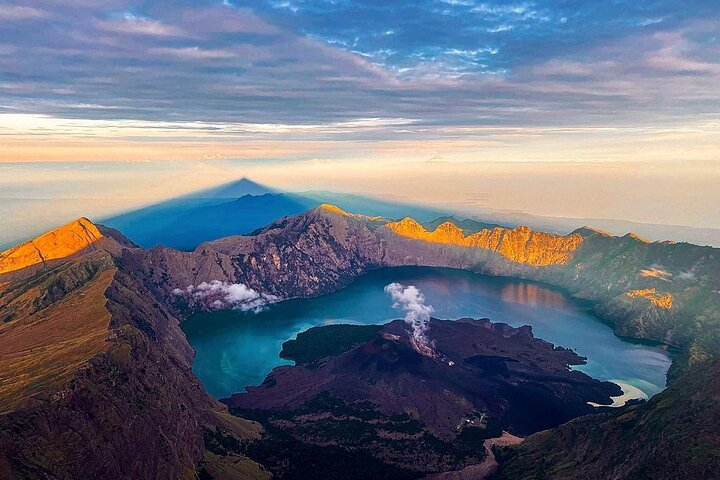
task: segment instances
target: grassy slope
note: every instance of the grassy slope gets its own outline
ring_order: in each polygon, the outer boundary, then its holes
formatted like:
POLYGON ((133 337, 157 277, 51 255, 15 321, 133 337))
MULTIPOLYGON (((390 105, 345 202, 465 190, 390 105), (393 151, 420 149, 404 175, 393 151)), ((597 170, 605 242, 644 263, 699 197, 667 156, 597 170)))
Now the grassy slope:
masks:
POLYGON ((209 397, 190 370, 191 349, 182 339, 177 323, 108 251, 94 251, 0 287, 0 478, 15 479, 130 478, 195 479, 201 470, 207 478, 267 478, 260 466, 243 455, 210 452, 206 435, 216 432, 242 443, 259 437, 260 427, 255 423, 229 415, 223 405, 209 397))
POLYGON ((715 359, 679 377, 669 388, 646 403, 611 413, 582 417, 557 428, 530 436, 518 447, 506 449, 500 454, 503 466, 499 478, 506 480, 539 480, 602 479, 606 478, 672 480, 679 478, 715 479, 720 460, 720 359, 715 359))
POLYGON ((105 339, 109 332, 110 313, 106 310, 104 293, 112 280, 116 270, 103 258, 99 258, 87 266, 69 265, 58 272, 42 275, 38 282, 27 282, 24 289, 8 289, 0 293, 0 307, 8 315, 0 325, 0 398, 0 414, 22 406, 32 395, 57 388, 66 382, 96 354, 108 348, 105 339), (54 295, 60 298, 45 306, 42 296, 54 295), (71 276, 73 280, 59 282, 63 275, 71 276))

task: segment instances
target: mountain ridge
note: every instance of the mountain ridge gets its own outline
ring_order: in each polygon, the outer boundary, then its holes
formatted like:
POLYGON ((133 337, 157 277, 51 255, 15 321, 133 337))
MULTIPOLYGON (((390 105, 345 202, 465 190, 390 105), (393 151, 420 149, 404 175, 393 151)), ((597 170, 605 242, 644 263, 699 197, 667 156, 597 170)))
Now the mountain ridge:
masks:
POLYGON ((84 217, 80 218, 37 237, 0 253, 0 274, 8 273, 41 264, 43 265, 50 261, 68 257, 88 247, 104 237, 95 225, 88 219, 84 217))
MULTIPOLYGON (((178 325, 197 308, 210 308, 173 292, 204 282, 242 284, 261 295, 273 295, 285 299, 318 295, 337 290, 373 268, 409 265, 440 266, 542 281, 566 289, 570 294, 592 301, 598 314, 620 334, 678 345, 670 376, 670 385, 681 381, 682 373, 702 367, 704 360, 720 353, 719 316, 720 294, 713 292, 720 284, 719 249, 682 244, 644 243, 633 238, 610 237, 594 233, 585 236, 566 263, 537 266, 512 261, 497 251, 460 245, 423 241, 398 235, 386 226, 388 221, 317 207, 299 215, 276 220, 253 236, 232 236, 203 243, 190 253, 159 246, 146 251, 123 239, 120 233, 98 226, 104 238, 75 253, 44 265, 11 272, 0 277, 0 305, 12 306, 3 310, 5 329, 26 322, 42 326, 33 316, 55 307, 66 314, 73 311, 76 298, 96 275, 112 271, 112 279, 102 295, 90 295, 94 302, 103 302, 110 313, 109 323, 94 313, 106 342, 102 348, 74 364, 71 358, 78 350, 63 354, 73 373, 70 381, 58 376, 58 383, 48 382, 0 418, 0 471, 4 476, 76 478, 77 474, 57 458, 72 457, 74 466, 107 478, 117 478, 102 470, 112 464, 118 474, 139 474, 134 468, 152 468, 157 478, 180 478, 202 471, 221 471, 220 466, 236 460, 256 472, 262 471, 239 450, 226 448, 223 435, 229 435, 241 444, 259 436, 258 425, 237 418, 244 428, 229 426, 226 411, 209 397, 190 370, 192 351, 178 325), (157 431, 174 432, 169 448, 172 461, 157 463, 144 441, 160 441, 157 431), (658 295, 673 295, 671 308, 660 308, 647 298, 627 296, 629 291, 653 288, 658 295), (80 444, 103 444, 109 463, 101 464, 81 452, 80 444), (99 425, 88 412, 107 404, 109 430, 99 425), (110 434, 127 417, 142 419, 119 439, 110 434), (59 442, 68 426, 82 434, 83 442, 59 442), (37 429, 38 421, 54 426, 49 430, 37 429), (124 454, 139 455, 136 463, 128 461, 124 454), (143 401, 154 406, 142 411, 143 401), (169 397, 181 402, 167 404, 169 397), (130 438, 144 439, 135 445, 130 438), (147 391, 145 400, 137 396, 147 391)), ((65 340, 77 339, 77 329, 70 329, 65 340)), ((441 231, 458 232, 446 225, 441 231)), ((41 327, 33 337, 43 335, 41 327)))
POLYGON ((519 226, 512 229, 496 226, 492 230, 485 228, 473 233, 466 235, 464 231, 451 221, 446 221, 436 226, 431 232, 418 222, 407 217, 401 221, 387 223, 386 227, 399 235, 409 238, 428 242, 450 244, 459 246, 480 248, 498 253, 513 261, 534 266, 546 266, 566 263, 571 258, 573 251, 583 242, 583 237, 575 233, 564 236, 534 231, 530 228, 525 226, 519 226))
POLYGON ((666 389, 645 403, 613 412, 577 418, 557 428, 532 435, 515 447, 495 449, 501 466, 497 480, 570 480, 611 478, 673 480, 680 478, 715 478, 720 460, 720 437, 718 430, 720 411, 717 399, 720 392, 720 357, 703 363, 700 367, 685 373, 666 389))
POLYGON ((228 415, 226 408, 208 396, 191 370, 192 349, 186 342, 175 317, 153 297, 141 280, 121 262, 122 251, 138 249, 117 232, 97 225, 104 237, 89 246, 54 261, 8 273, 0 279, 0 477, 11 479, 53 478, 62 479, 87 478, 122 479, 126 478, 195 479, 197 471, 223 473, 224 478, 268 478, 267 472, 246 457, 214 447, 218 437, 240 442, 259 437, 260 425, 228 415))
MULTIPOLYGON (((187 254, 160 247, 141 253, 140 257, 157 255, 160 263, 176 259, 201 259, 215 251, 227 260, 210 263, 203 262, 207 270, 202 274, 168 273, 170 278, 185 279, 186 285, 173 285, 179 288, 204 280, 220 279, 237 281, 241 278, 252 284, 254 267, 243 273, 234 257, 263 249, 258 240, 286 229, 297 232, 296 238, 300 239, 305 228, 325 215, 324 225, 313 234, 341 238, 351 225, 361 238, 344 239, 345 246, 355 244, 353 252, 347 250, 342 254, 349 259, 356 255, 363 259, 351 275, 338 283, 332 281, 325 287, 318 286, 295 292, 271 286, 269 279, 261 281, 257 286, 270 289, 272 294, 285 298, 310 294, 329 288, 339 288, 352 278, 371 268, 409 264, 413 265, 446 266, 475 270, 481 273, 515 276, 543 281, 563 287, 567 286, 572 294, 598 302, 597 312, 614 323, 638 313, 644 325, 641 330, 616 325, 616 331, 623 335, 681 344, 688 340, 675 340, 665 334, 648 334, 642 305, 659 306, 658 302, 670 306, 662 316, 657 310, 646 310, 653 325, 664 317, 664 322, 676 317, 679 307, 684 307, 688 290, 672 291, 696 284, 701 278, 691 271, 713 259, 715 248, 657 242, 647 244, 632 237, 611 237, 591 231, 585 237, 578 232, 567 237, 545 234, 526 228, 484 230, 467 236, 458 228, 449 223, 434 232, 454 236, 450 241, 442 237, 441 242, 427 242, 393 232, 393 225, 409 223, 411 219, 395 222, 332 209, 326 206, 313 208, 303 214, 274 222, 252 236, 233 236, 207 242, 187 254), (564 240, 570 237, 572 249, 561 249, 561 262, 553 261, 537 262, 538 257, 529 257, 524 250, 530 244, 526 238, 534 237, 564 240), (657 256, 665 256, 668 249, 692 254, 697 260, 685 262, 686 272, 678 268, 672 281, 648 277, 643 272, 662 262, 657 256), (588 260, 593 264, 601 261, 606 250, 608 260, 630 253, 638 256, 632 265, 619 264, 613 269, 621 269, 611 283, 601 287, 604 278, 592 279, 582 272, 588 260), (517 256, 511 249, 509 253, 502 250, 503 242, 478 246, 478 242, 467 242, 468 238, 490 238, 495 242, 507 238, 506 232, 517 232, 522 235, 520 241, 509 244, 523 254, 517 256), (643 265, 644 250, 659 250, 643 265), (419 250, 416 255, 402 255, 402 248, 419 250), (654 287, 653 295, 642 295, 636 292, 651 291, 654 287), (628 277, 634 270, 639 278, 628 277), (343 225, 343 230, 333 231, 343 225)), ((283 255, 275 245, 268 245, 268 253, 273 255, 276 271, 283 255)), ((412 220, 412 226, 423 234, 429 233, 421 224, 412 220)), ((126 242, 115 249, 124 250, 132 243, 126 242)), ((711 295, 703 301, 716 305, 711 295)), ((712 274, 703 283, 715 281, 712 274)), ((262 263, 259 258, 254 258, 255 265, 262 263)), ((338 276, 328 272, 329 278, 338 276)), ((167 290, 162 295, 167 299, 167 290)))

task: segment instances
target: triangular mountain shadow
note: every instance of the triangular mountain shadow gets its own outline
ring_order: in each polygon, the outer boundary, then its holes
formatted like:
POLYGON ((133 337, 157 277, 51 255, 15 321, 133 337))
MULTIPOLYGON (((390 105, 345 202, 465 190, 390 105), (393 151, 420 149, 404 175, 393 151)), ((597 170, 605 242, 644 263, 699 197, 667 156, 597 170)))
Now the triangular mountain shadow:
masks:
POLYGON ((158 244, 182 250, 193 250, 203 242, 232 235, 247 234, 284 216, 295 215, 324 203, 332 203, 347 211, 391 218, 411 216, 422 221, 429 221, 448 213, 415 205, 376 199, 360 195, 318 191, 299 193, 283 192, 243 178, 219 186, 198 191, 100 220, 102 224, 118 229, 141 247, 150 248, 158 244))
POLYGON ((190 198, 225 199, 235 199, 247 195, 262 195, 268 193, 279 193, 279 190, 257 183, 247 178, 241 178, 241 179, 187 194, 183 197, 190 198))
MULTIPOLYGON (((203 233, 210 225, 199 215, 192 215, 191 213, 210 206, 222 204, 246 195, 260 195, 273 192, 273 190, 243 177, 242 179, 187 194, 99 220, 105 225, 118 229, 140 246, 147 248, 160 244, 190 251, 201 242, 214 238, 203 233), (190 225, 182 225, 188 221, 190 225)), ((232 225, 228 225, 228 231, 237 232, 232 225)))

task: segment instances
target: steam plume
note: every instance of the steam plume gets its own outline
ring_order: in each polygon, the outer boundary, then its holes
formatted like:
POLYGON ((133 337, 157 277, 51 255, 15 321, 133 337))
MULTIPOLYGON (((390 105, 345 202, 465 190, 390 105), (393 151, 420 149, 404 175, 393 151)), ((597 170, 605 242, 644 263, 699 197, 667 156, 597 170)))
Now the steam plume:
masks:
POLYGON ((414 286, 405 286, 399 283, 394 282, 385 287, 385 292, 389 294, 394 302, 393 307, 403 309, 406 313, 404 320, 411 326, 412 330, 411 340, 414 348, 421 354, 429 356, 435 356, 434 346, 431 341, 427 338, 427 333, 430 317, 434 310, 431 305, 426 305, 424 295, 414 286))
POLYGON ((278 300, 277 296, 260 293, 242 283, 234 283, 222 282, 218 280, 214 280, 210 282, 203 282, 196 286, 190 285, 183 290, 178 288, 173 290, 173 294, 185 296, 191 305, 197 306, 198 304, 210 309, 222 309, 231 308, 246 311, 252 310, 256 312, 260 311, 269 304, 278 300))

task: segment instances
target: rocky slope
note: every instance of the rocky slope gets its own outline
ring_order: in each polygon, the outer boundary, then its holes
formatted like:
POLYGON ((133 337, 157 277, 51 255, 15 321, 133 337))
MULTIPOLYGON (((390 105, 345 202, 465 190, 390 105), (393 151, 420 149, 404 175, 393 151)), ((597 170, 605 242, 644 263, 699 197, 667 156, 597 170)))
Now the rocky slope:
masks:
MULTIPOLYGON (((190 369, 192 351, 179 328, 178 322, 149 292, 138 277, 119 262, 120 252, 130 244, 109 229, 107 233, 84 249, 74 251, 55 242, 56 251, 73 252, 60 263, 33 265, 0 278, 0 313, 0 479, 154 478, 165 479, 196 478, 198 471, 219 478, 261 478, 268 475, 255 463, 243 456, 212 447, 217 436, 243 442, 259 436, 259 425, 228 415, 226 408, 208 396, 190 369)), ((66 229, 42 238, 63 239, 66 229)), ((91 227, 82 221, 84 229, 99 232, 102 227, 91 227)), ((32 244, 46 245, 43 239, 32 244)))
POLYGON ((517 480, 643 479, 672 480, 680 478, 707 479, 716 478, 720 461, 720 401, 720 358, 707 362, 680 377, 667 389, 646 403, 611 413, 581 417, 557 428, 530 436, 519 447, 499 450, 502 466, 498 479, 517 480))
POLYGON ((423 227, 428 231, 432 231, 442 224, 446 223, 450 223, 460 228, 466 236, 486 229, 491 230, 503 226, 498 224, 492 223, 482 222, 470 219, 463 219, 461 220, 452 216, 444 216, 436 218, 432 221, 422 223, 423 227))
MULTIPOLYGON (((406 323, 400 319, 381 327, 345 325, 315 328, 286 343, 283 356, 299 353, 297 366, 276 368, 261 385, 225 400, 235 414, 261 419, 267 430, 258 453, 275 452, 261 459, 278 478, 308 478, 312 473, 306 465, 323 461, 331 472, 333 460, 324 459, 319 447, 332 445, 343 458, 356 454, 387 467, 373 475, 383 478, 416 478, 425 474, 461 469, 481 462, 484 456, 483 439, 500 436, 503 430, 523 436, 539 430, 555 426, 577 416, 594 411, 587 402, 611 403, 610 397, 622 393, 616 385, 595 380, 580 372, 568 370, 568 364, 580 364, 584 361, 574 353, 533 337, 530 327, 514 328, 484 320, 465 319, 450 321, 430 319, 426 333, 427 348, 419 348, 406 323), (295 461, 290 448, 307 452, 302 461, 295 461)), ((342 478, 363 478, 367 472, 348 472, 342 478)))
POLYGON ((0 253, 0 274, 7 273, 36 266, 43 267, 49 262, 68 257, 86 248, 101 239, 103 235, 94 224, 85 218, 81 218, 34 239, 0 253))
POLYGON ((501 255, 511 261, 531 266, 540 267, 567 263, 572 257, 574 252, 582 242, 583 238, 579 233, 563 236, 533 231, 527 227, 518 227, 514 229, 499 227, 481 230, 466 236, 464 230, 450 221, 440 224, 432 231, 428 231, 420 224, 409 217, 397 222, 386 223, 386 228, 403 237, 429 242, 447 244, 492 251, 501 255))

